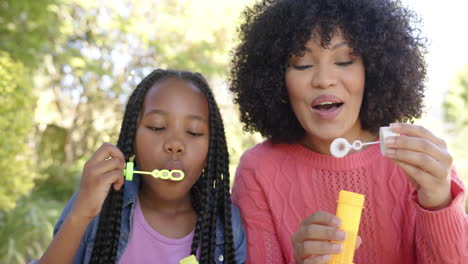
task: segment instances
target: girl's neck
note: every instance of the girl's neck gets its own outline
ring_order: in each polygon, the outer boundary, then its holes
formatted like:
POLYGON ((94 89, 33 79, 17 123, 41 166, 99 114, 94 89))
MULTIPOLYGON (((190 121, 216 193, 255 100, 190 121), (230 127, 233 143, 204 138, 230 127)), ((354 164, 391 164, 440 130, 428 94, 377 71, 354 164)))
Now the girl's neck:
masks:
POLYGON ((156 231, 162 235, 170 238, 177 239, 184 237, 194 230, 197 220, 197 215, 192 205, 189 193, 181 199, 174 201, 165 200, 158 196, 142 185, 138 194, 139 203, 144 217, 147 223, 156 231))
POLYGON ((138 193, 138 197, 142 208, 145 208, 160 214, 176 216, 176 215, 194 211, 194 209, 191 202, 190 193, 180 199, 176 200, 166 200, 157 195, 151 190, 145 187, 143 183, 138 193))
MULTIPOLYGON (((335 138, 320 138, 314 135, 307 134, 298 142, 303 146, 315 152, 326 155, 331 155, 330 148, 331 144, 335 138)), ((378 140, 378 134, 374 134, 366 130, 360 129, 356 129, 358 130, 351 131, 340 137, 345 138, 351 145, 355 140, 359 140, 364 143, 378 140)), ((369 146, 365 146, 360 150, 364 149, 369 146)))

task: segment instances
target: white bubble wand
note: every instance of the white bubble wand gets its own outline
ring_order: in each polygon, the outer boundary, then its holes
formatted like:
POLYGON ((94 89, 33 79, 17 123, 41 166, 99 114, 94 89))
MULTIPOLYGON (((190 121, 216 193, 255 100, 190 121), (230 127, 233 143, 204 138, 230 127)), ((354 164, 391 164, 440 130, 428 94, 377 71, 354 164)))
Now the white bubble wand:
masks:
POLYGON ((382 155, 384 155, 386 148, 384 142, 386 137, 393 136, 397 136, 400 134, 391 131, 390 127, 381 127, 379 134, 379 141, 368 142, 364 143, 359 140, 354 141, 351 145, 345 138, 336 138, 330 146, 330 152, 334 157, 341 158, 345 156, 349 153, 351 149, 358 150, 362 149, 363 146, 376 144, 380 143, 381 151, 382 155))

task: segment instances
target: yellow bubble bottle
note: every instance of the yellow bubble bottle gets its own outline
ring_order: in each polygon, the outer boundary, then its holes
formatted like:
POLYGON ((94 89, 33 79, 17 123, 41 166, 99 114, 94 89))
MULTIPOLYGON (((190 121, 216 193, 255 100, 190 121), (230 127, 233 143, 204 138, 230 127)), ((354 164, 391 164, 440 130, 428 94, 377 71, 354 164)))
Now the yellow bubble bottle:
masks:
POLYGON ((198 264, 198 262, 195 256, 193 255, 191 255, 185 258, 180 261, 180 264, 198 264))
POLYGON ((346 241, 340 242, 335 242, 343 245, 343 249, 341 253, 332 255, 332 258, 329 264, 353 264, 354 252, 355 254, 356 241, 359 228, 360 220, 364 203, 365 197, 364 195, 352 192, 341 190, 339 194, 337 210, 336 215, 342 222, 341 229, 347 233, 346 241))

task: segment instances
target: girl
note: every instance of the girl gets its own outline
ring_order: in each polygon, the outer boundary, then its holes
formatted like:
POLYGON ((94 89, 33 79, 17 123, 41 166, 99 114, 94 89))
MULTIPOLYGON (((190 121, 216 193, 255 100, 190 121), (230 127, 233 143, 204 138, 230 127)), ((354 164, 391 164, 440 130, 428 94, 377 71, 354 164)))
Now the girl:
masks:
POLYGON ((156 70, 142 80, 132 94, 126 107, 117 146, 104 143, 85 164, 79 189, 65 209, 55 228, 53 241, 41 259, 40 263, 125 263, 176 263, 190 255, 196 255, 200 263, 244 263, 246 256, 246 241, 238 209, 231 205, 229 190, 228 154, 221 115, 208 84, 200 74, 180 71, 156 70), (125 181, 123 175, 124 166, 133 156, 138 170, 149 171, 156 169, 181 170, 185 175, 182 181, 172 181, 153 178, 149 175, 134 175, 133 181, 125 181))
POLYGON ((235 95, 246 130, 259 131, 267 140, 247 151, 241 159, 236 175, 233 191, 233 202, 240 207, 249 242, 248 263, 327 263, 332 255, 342 251, 341 245, 331 241, 343 241, 347 234, 339 229, 340 220, 334 216, 339 191, 343 189, 363 194, 366 198, 360 229, 362 244, 356 252, 355 263, 389 264, 402 263, 468 263, 468 218, 464 211, 464 188, 452 166, 452 160, 444 141, 422 127, 406 123, 421 115, 423 98, 425 71, 424 56, 425 44, 413 26, 415 15, 403 7, 399 0, 265 0, 244 11, 244 23, 240 28, 240 42, 233 54, 230 89, 235 95), (379 140, 379 128, 391 124, 393 131, 403 135, 386 139, 387 151, 382 156, 379 145, 373 145, 340 159, 330 156, 330 143, 341 136, 351 142, 358 140, 367 142, 379 140))

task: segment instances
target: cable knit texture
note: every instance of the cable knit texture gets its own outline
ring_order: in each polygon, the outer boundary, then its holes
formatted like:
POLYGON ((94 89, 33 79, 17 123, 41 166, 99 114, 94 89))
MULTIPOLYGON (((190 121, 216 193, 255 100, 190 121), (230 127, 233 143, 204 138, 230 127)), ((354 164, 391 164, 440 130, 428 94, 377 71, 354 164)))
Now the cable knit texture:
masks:
POLYGON ((364 194, 366 199, 361 221, 359 233, 363 240, 361 247, 356 251, 354 264, 434 264, 445 263, 468 264, 468 218, 464 210, 465 194, 463 184, 453 169, 452 174, 452 188, 453 199, 449 207, 436 211, 425 210, 418 204, 416 193, 409 182, 404 172, 389 159, 381 155, 379 146, 375 145, 340 159, 316 153, 298 144, 280 144, 272 145, 268 140, 248 150, 242 157, 237 171, 233 189, 232 199, 240 208, 248 239, 248 263, 295 263, 291 241, 291 236, 297 229, 302 220, 316 211, 323 211, 335 214, 339 190, 346 190, 364 194))

